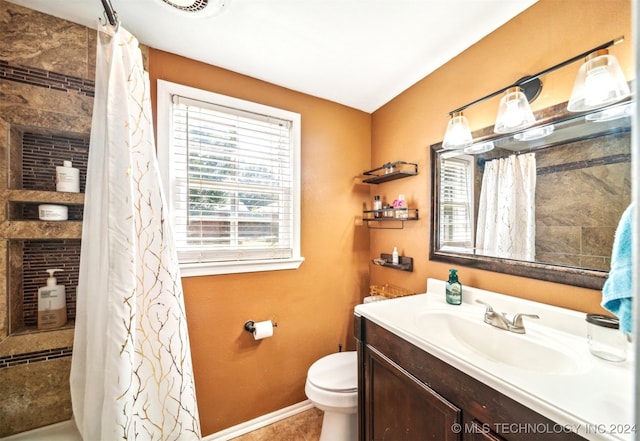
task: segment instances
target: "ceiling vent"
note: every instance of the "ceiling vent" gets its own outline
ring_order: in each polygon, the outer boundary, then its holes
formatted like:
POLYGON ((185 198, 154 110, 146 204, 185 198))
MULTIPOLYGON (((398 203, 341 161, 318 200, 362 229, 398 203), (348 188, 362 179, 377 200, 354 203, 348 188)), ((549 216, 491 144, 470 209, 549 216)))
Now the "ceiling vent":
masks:
POLYGON ((187 16, 200 17, 210 16, 220 14, 225 8, 229 4, 230 0, 161 0, 162 2, 173 10, 176 10, 187 16))

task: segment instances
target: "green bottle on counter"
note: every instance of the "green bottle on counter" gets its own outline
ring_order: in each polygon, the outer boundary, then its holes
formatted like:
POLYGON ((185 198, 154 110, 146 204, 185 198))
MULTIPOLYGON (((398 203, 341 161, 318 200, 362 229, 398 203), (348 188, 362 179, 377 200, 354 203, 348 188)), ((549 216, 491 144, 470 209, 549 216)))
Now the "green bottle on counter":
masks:
POLYGON ((455 305, 460 305, 462 302, 462 286, 458 279, 457 270, 455 269, 450 269, 449 277, 448 281, 446 285, 446 300, 448 304, 455 305))

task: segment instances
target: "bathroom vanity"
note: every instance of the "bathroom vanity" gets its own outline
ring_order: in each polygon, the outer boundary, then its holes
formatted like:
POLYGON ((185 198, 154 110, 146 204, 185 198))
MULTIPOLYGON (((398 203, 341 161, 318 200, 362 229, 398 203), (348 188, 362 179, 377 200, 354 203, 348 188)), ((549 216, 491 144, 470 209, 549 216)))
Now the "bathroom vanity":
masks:
POLYGON ((636 436, 633 421, 633 354, 629 354, 627 361, 614 363, 596 358, 589 353, 586 336, 585 314, 468 287, 464 288, 462 306, 447 305, 444 299, 444 282, 430 279, 425 294, 356 306, 355 333, 358 340, 359 440, 555 440, 631 440, 636 436), (524 317, 525 335, 494 327, 484 322, 485 308, 478 299, 510 317, 517 313, 536 314, 540 319, 524 317))

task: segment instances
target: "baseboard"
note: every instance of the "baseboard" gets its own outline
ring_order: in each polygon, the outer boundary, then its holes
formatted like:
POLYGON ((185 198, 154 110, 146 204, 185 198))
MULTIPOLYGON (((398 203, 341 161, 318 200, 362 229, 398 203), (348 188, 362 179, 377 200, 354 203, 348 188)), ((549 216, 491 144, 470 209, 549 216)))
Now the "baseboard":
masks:
POLYGON ((308 400, 304 401, 276 411, 256 418, 237 425, 209 435, 202 438, 202 441, 226 441, 240 436, 269 425, 302 412, 313 408, 313 404, 308 400))

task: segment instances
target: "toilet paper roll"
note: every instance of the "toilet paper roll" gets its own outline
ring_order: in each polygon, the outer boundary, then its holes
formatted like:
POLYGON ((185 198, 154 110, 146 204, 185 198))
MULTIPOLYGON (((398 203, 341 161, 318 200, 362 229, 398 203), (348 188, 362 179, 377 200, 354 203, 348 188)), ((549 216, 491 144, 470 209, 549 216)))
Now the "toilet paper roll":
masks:
POLYGON ((259 340, 273 336, 273 325, 272 321, 268 320, 268 321, 255 322, 254 324, 255 328, 253 334, 255 340, 259 340))

